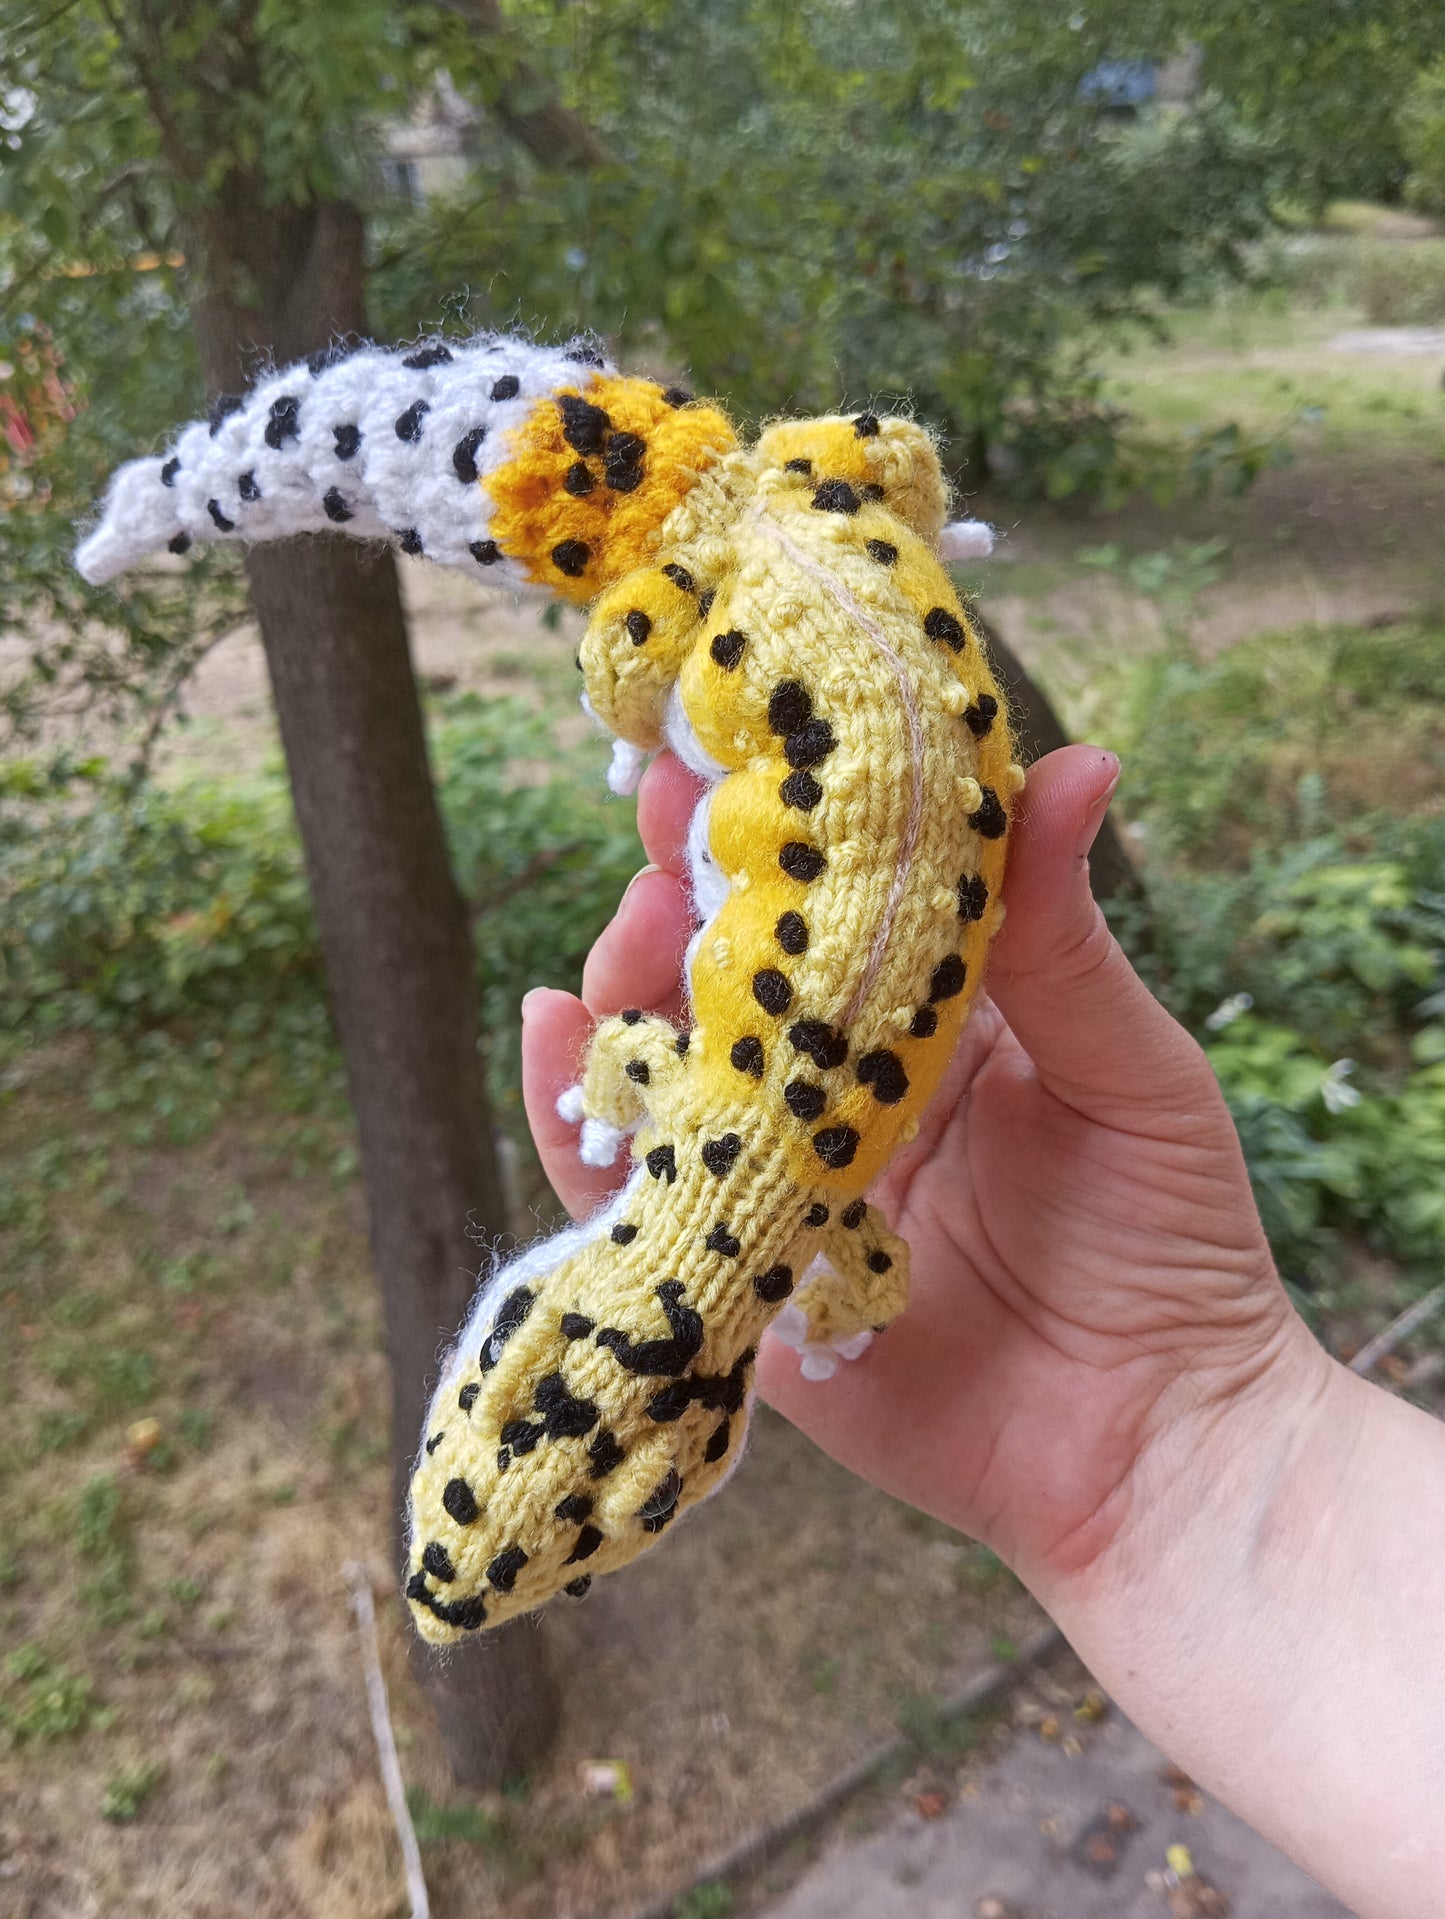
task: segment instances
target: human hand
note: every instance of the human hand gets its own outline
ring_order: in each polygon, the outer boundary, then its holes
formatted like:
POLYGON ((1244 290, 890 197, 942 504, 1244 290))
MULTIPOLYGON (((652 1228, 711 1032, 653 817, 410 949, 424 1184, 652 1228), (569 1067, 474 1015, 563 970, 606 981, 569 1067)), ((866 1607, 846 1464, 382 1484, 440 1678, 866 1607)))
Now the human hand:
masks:
MULTIPOLYGON (((757 1363, 762 1396, 860 1476, 993 1546, 1044 1602, 1101 1681, 1169 1755, 1369 1919, 1420 1919, 1436 1911, 1444 1858, 1445 1753, 1437 1735, 1445 1682, 1445 1434, 1424 1415, 1361 1382, 1325 1354, 1293 1311, 1272 1266, 1231 1119, 1202 1051, 1149 994, 1109 935, 1088 888, 1087 852, 1118 778, 1113 756, 1071 746, 1036 764, 1015 813, 1005 904, 986 987, 918 1135, 871 1194, 912 1249, 910 1307, 862 1357, 822 1384, 802 1380, 794 1351, 767 1337, 757 1363)), ((554 1188, 577 1215, 601 1203, 617 1177, 584 1167, 553 1103, 576 1072, 594 1018, 637 1004, 676 1016, 689 919, 682 847, 697 788, 665 757, 643 781, 639 817, 650 860, 589 957, 582 998, 546 991, 527 997, 523 1072, 530 1120, 554 1188)))
MULTIPOLYGON (((757 1368, 760 1393, 840 1461, 877 1485, 991 1545, 1042 1595, 1096 1563, 1126 1527, 1143 1485, 1198 1459, 1202 1437, 1268 1378, 1308 1395, 1314 1351, 1274 1273, 1231 1120, 1203 1052, 1148 993, 1109 934, 1089 891, 1086 855, 1118 778, 1118 761, 1095 749, 1073 746, 1035 765, 1018 808, 1005 893, 1007 916, 990 961, 988 995, 975 1006, 954 1061, 913 1142, 871 1195, 912 1248, 913 1294, 908 1310, 863 1357, 826 1385, 802 1380, 794 1352, 765 1339, 757 1368)), ((675 1015, 681 1002, 679 963, 690 929, 682 847, 698 787, 667 755, 645 776, 638 816, 652 866, 637 878, 589 957, 581 1001, 556 991, 530 994, 525 1005, 524 1076, 529 1117, 553 1187, 576 1215, 592 1210, 621 1179, 580 1164, 573 1130, 555 1117, 555 1096, 573 1080, 592 1020, 632 1004, 675 1015)))

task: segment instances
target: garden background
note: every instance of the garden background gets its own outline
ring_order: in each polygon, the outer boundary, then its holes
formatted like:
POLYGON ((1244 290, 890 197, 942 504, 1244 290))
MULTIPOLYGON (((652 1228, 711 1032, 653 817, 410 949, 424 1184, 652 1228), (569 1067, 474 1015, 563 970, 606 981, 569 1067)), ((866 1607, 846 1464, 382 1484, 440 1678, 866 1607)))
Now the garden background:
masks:
MULTIPOLYGON (((326 711, 285 763, 269 678, 308 634, 255 627, 238 556, 214 551, 93 592, 70 569, 75 533, 112 469, 206 407, 205 371, 360 312, 379 339, 519 326, 549 338, 591 328, 628 368, 688 379, 751 424, 772 413, 905 401, 936 426, 968 508, 999 526, 999 553, 959 577, 1073 734, 1122 753, 1116 817, 1139 879, 1111 903, 1117 930, 1164 1001, 1205 1043, 1232 1106, 1279 1266, 1316 1334, 1344 1358, 1439 1283, 1445 1243, 1445 405, 1445 84, 1431 3, 1344 8, 1309 0, 910 4, 519 0, 290 0, 27 0, 0 23, 0 1912, 383 1915, 403 1910, 400 1862, 374 1760, 343 1563, 359 1560, 380 1596, 384 1663, 435 1910, 473 1914, 631 1913, 896 1731, 945 1769, 972 1739, 939 1722, 936 1703, 1037 1629, 1037 1609, 990 1553, 851 1481, 767 1412, 735 1483, 658 1554, 514 1638, 480 1674, 484 1700, 510 1661, 531 1716, 469 1755, 433 1716, 438 1676, 412 1664, 390 1562, 392 1390, 379 1294, 398 1165, 365 1122, 368 1071, 346 1009, 385 980, 337 985, 337 911, 317 931, 292 796, 309 794, 312 866, 367 853, 326 782, 326 711)), ((605 751, 575 707, 577 619, 401 561, 401 596, 456 908, 468 988, 450 1061, 474 1116, 443 1264, 462 1297, 483 1250, 555 1218, 520 1116, 516 1007, 529 985, 568 985, 641 857, 630 805, 605 796, 605 751)), ((1385 1384, 1445 1408, 1445 1312, 1387 1356, 1385 1384)), ((710 1884, 678 1896, 681 1919, 721 1919, 768 1890, 710 1884)), ((417 1042, 447 1053, 448 1032, 421 1008, 417 1042)))

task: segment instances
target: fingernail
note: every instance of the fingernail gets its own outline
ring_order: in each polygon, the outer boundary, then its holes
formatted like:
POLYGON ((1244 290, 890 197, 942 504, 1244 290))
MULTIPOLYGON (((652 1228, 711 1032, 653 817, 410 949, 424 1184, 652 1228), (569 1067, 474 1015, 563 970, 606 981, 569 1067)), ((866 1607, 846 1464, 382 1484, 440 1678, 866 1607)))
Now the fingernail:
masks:
POLYGON ((640 880, 649 875, 664 871, 658 864, 648 863, 635 874, 628 883, 621 900, 625 901, 627 897, 640 880))
POLYGON ((1101 752, 1099 756, 1101 783, 1085 817, 1083 830, 1080 837, 1079 856, 1087 855, 1092 846, 1117 788, 1121 774, 1121 760, 1113 752, 1101 752))
POLYGON ((528 1017, 529 1005, 541 997, 548 990, 544 988, 535 988, 529 990, 523 997, 520 1003, 520 1012, 523 1023, 528 1017))

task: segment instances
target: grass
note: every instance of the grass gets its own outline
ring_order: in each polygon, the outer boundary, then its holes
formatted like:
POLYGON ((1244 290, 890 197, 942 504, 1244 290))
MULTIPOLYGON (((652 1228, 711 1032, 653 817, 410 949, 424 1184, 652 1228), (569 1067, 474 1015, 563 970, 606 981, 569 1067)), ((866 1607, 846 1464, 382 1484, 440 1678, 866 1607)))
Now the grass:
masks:
MULTIPOLYGON (((132 1051, 116 1035, 61 1037, 8 1056, 0 1102, 0 1155, 11 1195, 0 1231, 0 1440, 12 1464, 0 1492, 0 1634, 26 1657, 0 1680, 0 1786, 29 1830, 51 1832, 54 1795, 64 1790, 73 1905, 119 1870, 127 1822, 165 1807, 154 1867, 173 1896, 209 1896, 216 1910, 299 1911, 388 1919, 395 1886, 395 1844, 377 1782, 351 1623, 336 1567, 360 1555, 387 1584, 386 1380, 358 1186, 333 1174, 352 1133, 326 1101, 289 1112, 262 1063, 235 1074, 184 1049, 132 1051), (148 1111, 155 1062, 173 1060, 196 1110, 159 1117, 148 1111)), ((559 1906, 600 1910, 625 1888, 662 1892, 751 1823, 789 1806, 891 1728, 897 1689, 954 1688, 986 1657, 989 1638, 1032 1630, 1032 1610, 1012 1580, 961 1589, 953 1571, 969 1545, 870 1492, 764 1414, 742 1474, 625 1592, 613 1581, 545 1628, 573 1683, 562 1750, 525 1790, 469 1800, 446 1781, 425 1709, 405 1673, 400 1610, 382 1608, 389 1689, 438 1914, 539 1919, 559 1906), (581 1763, 621 1757, 637 1782, 631 1805, 598 1804, 579 1788, 581 1763), (653 1621, 645 1657, 626 1654, 631 1614, 653 1621)))
POLYGON ((1109 362, 1108 394, 1131 413, 1146 431, 1162 435, 1203 429, 1233 419, 1252 434, 1283 433, 1297 460, 1319 463, 1345 461, 1352 471, 1369 470, 1390 456, 1430 462, 1438 457, 1442 416, 1438 358, 1427 355, 1389 357, 1332 350, 1328 342, 1351 324, 1351 313, 1343 309, 1302 313, 1265 302, 1172 312, 1167 318, 1168 344, 1139 346, 1109 362))
POLYGON ((71 1671, 29 1641, 7 1656, 3 1664, 4 1679, 0 1694, 0 1738, 12 1746, 46 1743, 109 1725, 111 1714, 96 1702, 92 1680, 71 1671))
POLYGON ((103 1819, 114 1824, 126 1824, 134 1821, 165 1780, 168 1769, 164 1761, 154 1760, 115 1773, 107 1781, 100 1800, 100 1814, 103 1819))
POLYGON ((673 1908, 673 1919, 727 1919, 736 1909, 736 1896, 730 1887, 719 1881, 710 1881, 691 1889, 676 1901, 673 1908))

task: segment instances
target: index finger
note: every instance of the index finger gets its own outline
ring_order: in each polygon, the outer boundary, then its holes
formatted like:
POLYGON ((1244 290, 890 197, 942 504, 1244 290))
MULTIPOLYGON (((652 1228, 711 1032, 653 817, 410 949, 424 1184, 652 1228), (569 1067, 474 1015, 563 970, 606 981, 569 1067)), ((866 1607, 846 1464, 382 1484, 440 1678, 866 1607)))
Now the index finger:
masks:
POLYGON ((686 846, 690 822, 705 784, 688 771, 672 752, 664 752, 646 769, 638 790, 638 827, 650 862, 674 875, 683 875, 687 869, 686 846))

